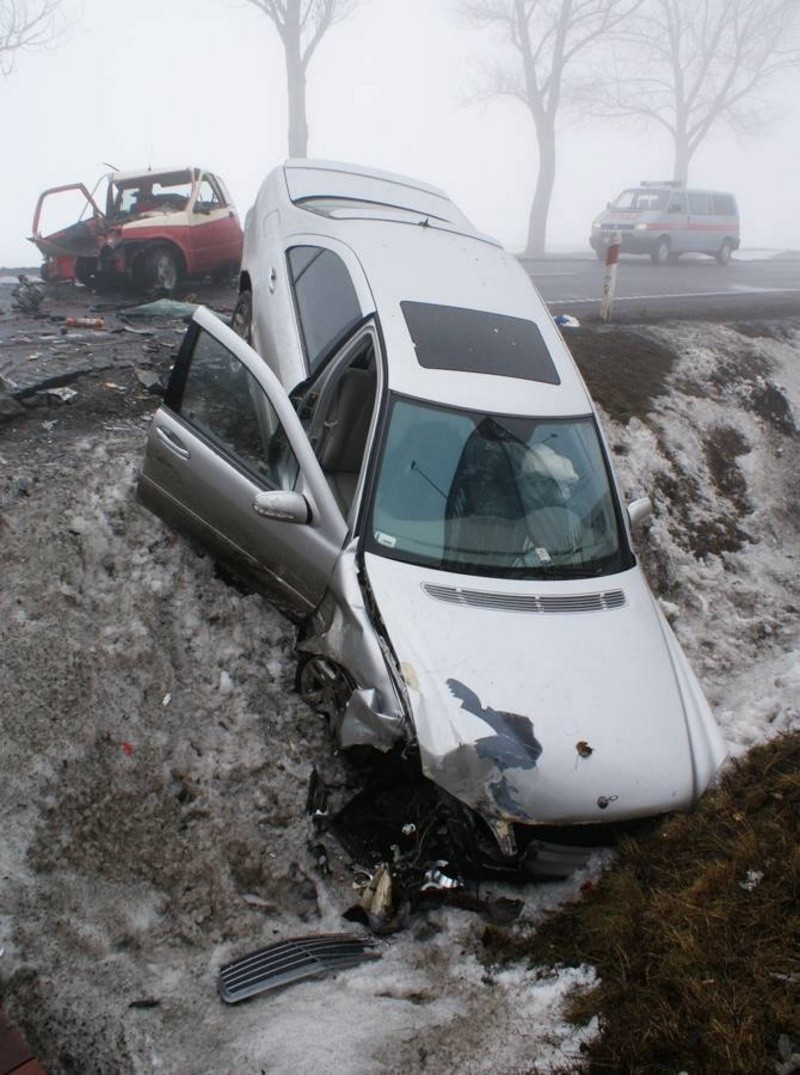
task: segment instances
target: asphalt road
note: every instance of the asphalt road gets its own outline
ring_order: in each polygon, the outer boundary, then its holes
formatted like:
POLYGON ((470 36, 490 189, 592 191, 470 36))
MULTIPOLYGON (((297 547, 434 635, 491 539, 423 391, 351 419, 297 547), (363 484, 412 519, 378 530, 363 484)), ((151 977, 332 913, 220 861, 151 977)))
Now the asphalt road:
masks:
MULTIPOLYGON (((698 317, 709 318, 800 313, 800 256, 770 256, 744 252, 724 268, 708 257, 689 255, 674 264, 655 267, 648 258, 623 256, 618 266, 613 313, 613 321, 650 320, 679 317, 698 317)), ((571 313, 582 320, 597 318, 604 284, 605 267, 590 253, 550 257, 542 260, 521 259, 523 265, 547 303, 557 313, 571 313)))

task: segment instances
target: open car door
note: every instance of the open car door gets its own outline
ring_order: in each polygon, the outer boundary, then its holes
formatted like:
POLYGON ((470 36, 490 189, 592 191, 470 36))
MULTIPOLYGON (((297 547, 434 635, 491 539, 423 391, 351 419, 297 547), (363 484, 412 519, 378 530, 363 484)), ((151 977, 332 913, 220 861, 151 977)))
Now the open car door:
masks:
POLYGON ((163 403, 153 418, 137 492, 138 499, 172 526, 196 540, 291 616, 304 616, 314 609, 323 595, 347 533, 346 523, 293 407, 277 378, 247 343, 202 306, 195 313, 180 350, 163 403))
POLYGON ((71 183, 45 190, 38 198, 33 219, 31 240, 45 257, 62 255, 83 256, 94 256, 97 252, 97 237, 99 222, 104 221, 104 214, 89 191, 83 183, 71 183), (77 219, 45 236, 42 231, 45 206, 51 207, 57 202, 63 202, 67 209, 71 205, 77 205, 80 209, 77 219), (65 196, 70 196, 69 202, 65 196))

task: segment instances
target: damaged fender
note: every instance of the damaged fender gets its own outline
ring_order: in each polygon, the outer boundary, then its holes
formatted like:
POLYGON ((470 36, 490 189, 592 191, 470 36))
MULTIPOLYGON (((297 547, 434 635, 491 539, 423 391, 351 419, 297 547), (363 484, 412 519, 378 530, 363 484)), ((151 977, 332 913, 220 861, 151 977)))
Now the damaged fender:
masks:
POLYGON ((411 739, 409 724, 400 694, 399 684, 390 671, 391 654, 381 645, 370 616, 359 580, 356 553, 357 542, 353 541, 337 562, 326 594, 311 621, 308 634, 297 643, 298 653, 320 656, 347 670, 357 683, 347 703, 333 718, 335 734, 342 747, 367 746, 386 752, 404 740, 411 739))

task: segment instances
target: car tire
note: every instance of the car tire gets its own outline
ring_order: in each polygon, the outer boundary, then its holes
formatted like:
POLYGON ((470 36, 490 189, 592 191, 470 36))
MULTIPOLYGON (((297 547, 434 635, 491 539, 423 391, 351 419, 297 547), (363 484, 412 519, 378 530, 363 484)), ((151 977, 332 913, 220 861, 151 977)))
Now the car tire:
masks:
POLYGON ((715 256, 715 258, 719 265, 724 266, 730 263, 732 252, 732 244, 727 238, 721 245, 715 256))
POLYGON ((332 661, 316 655, 307 655, 300 660, 296 673, 295 687, 298 693, 310 708, 332 721, 343 712, 353 690, 353 684, 348 675, 332 661))
POLYGON ((147 285, 156 289, 168 295, 174 292, 180 280, 181 268, 179 257, 173 249, 166 245, 157 245, 146 252, 144 264, 144 274, 147 285))
POLYGON ((243 290, 239 295, 231 319, 230 326, 236 334, 245 340, 248 344, 252 344, 252 293, 248 290, 243 290))
POLYGON ((659 266, 667 264, 671 255, 670 241, 667 237, 661 236, 657 242, 651 253, 651 259, 654 264, 659 266))

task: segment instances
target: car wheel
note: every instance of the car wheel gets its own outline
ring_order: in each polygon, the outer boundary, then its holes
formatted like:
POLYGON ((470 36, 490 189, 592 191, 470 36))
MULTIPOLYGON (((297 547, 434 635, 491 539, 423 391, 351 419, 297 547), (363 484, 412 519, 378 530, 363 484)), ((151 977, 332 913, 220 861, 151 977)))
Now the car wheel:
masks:
POLYGON ((145 277, 148 285, 170 294, 175 290, 180 278, 180 266, 176 253, 167 246, 161 245, 153 248, 147 252, 145 263, 145 277))
POLYGON ((240 293, 233 312, 230 325, 234 332, 250 344, 252 343, 252 293, 246 289, 240 293))
POLYGON ((651 254, 651 259, 654 264, 659 265, 665 265, 669 260, 671 252, 669 239, 661 236, 651 254))
POLYGON ((719 265, 726 265, 730 262, 732 253, 732 246, 729 240, 725 239, 715 256, 715 257, 719 265))
POLYGON ((306 704, 316 712, 332 720, 343 711, 353 689, 353 685, 346 673, 332 662, 322 657, 312 655, 301 658, 296 675, 296 689, 306 704))

